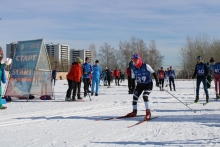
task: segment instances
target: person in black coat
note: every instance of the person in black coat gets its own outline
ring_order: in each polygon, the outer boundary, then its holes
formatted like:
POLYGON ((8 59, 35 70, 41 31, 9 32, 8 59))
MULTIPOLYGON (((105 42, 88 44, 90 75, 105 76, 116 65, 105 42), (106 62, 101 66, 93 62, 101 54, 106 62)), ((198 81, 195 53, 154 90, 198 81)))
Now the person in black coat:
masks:
POLYGON ((106 73, 108 84, 108 86, 110 86, 111 78, 111 74, 110 70, 106 67, 106 73))

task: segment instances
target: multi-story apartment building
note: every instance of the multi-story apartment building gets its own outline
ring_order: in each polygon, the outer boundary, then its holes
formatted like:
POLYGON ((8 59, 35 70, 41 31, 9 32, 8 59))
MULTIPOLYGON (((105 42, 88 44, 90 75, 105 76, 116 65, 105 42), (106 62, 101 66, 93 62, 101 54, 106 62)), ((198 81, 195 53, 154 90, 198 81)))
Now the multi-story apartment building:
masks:
POLYGON ((9 44, 6 44, 6 58, 10 58, 13 59, 15 53, 18 43, 17 42, 13 42, 9 44))
POLYGON ((69 56, 70 51, 70 47, 67 45, 59 44, 55 44, 57 45, 50 43, 52 44, 45 44, 47 51, 49 56, 53 57, 57 60, 55 61, 60 64, 59 67, 59 69, 57 70, 64 71, 68 71, 68 69, 70 58, 69 60, 70 54, 69 56))
POLYGON ((76 61, 74 60, 78 57, 80 57, 85 63, 85 58, 87 57, 91 58, 90 59, 91 64, 93 64, 93 59, 92 54, 90 50, 83 50, 85 49, 81 50, 71 49, 70 52, 70 63, 72 63, 76 61))

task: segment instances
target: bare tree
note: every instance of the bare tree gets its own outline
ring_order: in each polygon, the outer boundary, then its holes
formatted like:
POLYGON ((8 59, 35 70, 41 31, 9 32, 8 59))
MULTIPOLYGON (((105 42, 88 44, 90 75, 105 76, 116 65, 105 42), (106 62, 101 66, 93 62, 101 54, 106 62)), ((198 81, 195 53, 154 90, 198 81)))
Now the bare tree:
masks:
POLYGON ((113 69, 116 65, 117 67, 117 63, 114 52, 115 52, 115 49, 106 43, 105 42, 103 46, 100 46, 99 52, 98 57, 99 55, 100 65, 103 67, 108 67, 109 69, 113 69))
POLYGON ((160 54, 159 50, 157 50, 155 41, 153 40, 151 40, 149 47, 149 57, 148 62, 154 70, 159 69, 160 69, 160 68, 162 64, 163 59, 164 57, 160 54))
POLYGON ((185 45, 181 48, 179 52, 180 56, 180 62, 182 69, 181 69, 184 74, 189 76, 189 78, 193 74, 196 62, 197 56, 201 56, 203 60, 205 63, 209 61, 211 57, 215 57, 213 58, 217 59, 219 58, 220 50, 220 41, 216 39, 211 40, 210 38, 205 35, 201 35, 194 38, 190 37, 188 37, 187 36, 185 45))
POLYGON ((157 68, 161 66, 164 57, 160 54, 159 50, 157 50, 155 41, 153 39, 150 43, 150 45, 151 46, 147 47, 145 42, 141 39, 140 39, 133 37, 132 36, 129 42, 125 41, 125 42, 120 41, 119 45, 119 49, 123 58, 123 64, 124 62, 123 68, 124 66, 126 67, 130 61, 133 53, 136 52, 140 54, 142 56, 143 62, 150 64, 153 68, 157 68))

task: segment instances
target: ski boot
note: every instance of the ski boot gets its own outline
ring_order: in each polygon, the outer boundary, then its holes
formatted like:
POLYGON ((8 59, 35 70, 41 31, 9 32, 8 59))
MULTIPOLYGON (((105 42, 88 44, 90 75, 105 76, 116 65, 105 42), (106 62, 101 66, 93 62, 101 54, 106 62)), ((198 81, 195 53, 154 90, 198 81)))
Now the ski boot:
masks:
POLYGON ((219 98, 220 100, 220 96, 217 92, 216 94, 216 102, 219 98))
POLYGON ((194 102, 195 103, 197 103, 199 101, 199 97, 197 96, 194 102))
POLYGON ((133 111, 132 112, 127 114, 126 116, 129 117, 135 117, 137 114, 137 110, 133 109, 133 111))
POLYGON ((65 101, 71 101, 71 99, 67 97, 66 96, 65 101))
POLYGON ((206 97, 206 103, 209 103, 209 97, 206 97))
POLYGON ((151 118, 151 114, 150 109, 146 109, 146 115, 144 119, 145 120, 150 120, 151 118))

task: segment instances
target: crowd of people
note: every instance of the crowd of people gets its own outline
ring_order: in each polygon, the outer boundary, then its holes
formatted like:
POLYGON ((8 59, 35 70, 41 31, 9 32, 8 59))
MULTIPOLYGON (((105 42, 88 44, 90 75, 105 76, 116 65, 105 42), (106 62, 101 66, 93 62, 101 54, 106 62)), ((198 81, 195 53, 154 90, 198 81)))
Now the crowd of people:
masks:
MULTIPOLYGON (((98 96, 100 82, 102 81, 104 86, 106 86, 110 87, 111 83, 113 82, 113 78, 115 78, 115 85, 120 86, 120 82, 122 82, 125 78, 123 73, 116 67, 114 71, 110 71, 106 66, 106 70, 102 70, 101 66, 99 64, 99 60, 95 60, 95 65, 92 66, 90 63, 90 60, 87 56, 85 59, 85 63, 81 63, 84 61, 78 57, 77 57, 75 62, 73 63, 72 64, 71 68, 67 75, 68 87, 65 100, 68 101, 75 101, 78 99, 82 99, 82 97, 80 97, 81 89, 81 82, 85 83, 84 84, 84 97, 86 97, 90 92, 92 97, 92 95, 98 96), (76 90, 77 92, 77 99, 76 96, 76 90), (92 89, 90 91, 89 87, 90 88, 92 89), (71 96, 72 93, 72 98, 71 96)), ((52 82, 54 78, 53 79, 54 72, 52 72, 52 77, 51 82, 52 82)), ((54 84, 55 86, 55 81, 54 84)))

